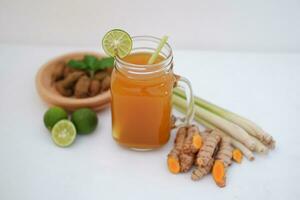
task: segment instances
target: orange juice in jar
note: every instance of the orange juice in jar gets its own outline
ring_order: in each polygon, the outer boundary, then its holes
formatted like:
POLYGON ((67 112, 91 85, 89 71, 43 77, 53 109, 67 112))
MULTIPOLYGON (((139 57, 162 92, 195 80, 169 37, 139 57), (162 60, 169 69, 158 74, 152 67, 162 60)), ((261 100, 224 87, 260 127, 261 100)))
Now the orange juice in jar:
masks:
MULTIPOLYGON (((172 99, 172 90, 176 79, 173 73, 173 57, 171 48, 167 43, 163 48, 153 64, 147 64, 152 54, 160 41, 158 38, 147 36, 138 36, 133 38, 133 48, 130 54, 123 58, 116 57, 115 67, 112 73, 111 87, 112 101, 111 105, 112 111, 112 124, 113 138, 120 144, 127 147, 141 150, 146 149, 152 149, 160 147, 166 143, 170 137, 171 123, 172 99)), ((189 84, 188 80, 181 78, 184 83, 189 84)))

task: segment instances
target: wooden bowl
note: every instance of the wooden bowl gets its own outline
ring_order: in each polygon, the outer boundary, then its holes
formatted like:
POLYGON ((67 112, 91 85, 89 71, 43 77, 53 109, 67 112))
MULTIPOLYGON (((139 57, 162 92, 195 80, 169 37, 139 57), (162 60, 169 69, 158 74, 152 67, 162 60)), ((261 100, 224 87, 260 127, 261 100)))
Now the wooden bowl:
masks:
POLYGON ((36 76, 36 87, 38 92, 40 96, 47 104, 52 105, 63 107, 67 110, 72 111, 79 108, 87 107, 92 109, 98 111, 108 106, 110 102, 111 98, 110 90, 104 92, 97 95, 93 97, 84 98, 80 99, 73 97, 65 97, 60 94, 56 89, 54 85, 51 80, 51 75, 55 65, 62 62, 66 62, 72 59, 82 59, 86 55, 93 55, 100 58, 105 56, 94 52, 75 52, 60 56, 49 61, 42 66, 38 72, 36 76))

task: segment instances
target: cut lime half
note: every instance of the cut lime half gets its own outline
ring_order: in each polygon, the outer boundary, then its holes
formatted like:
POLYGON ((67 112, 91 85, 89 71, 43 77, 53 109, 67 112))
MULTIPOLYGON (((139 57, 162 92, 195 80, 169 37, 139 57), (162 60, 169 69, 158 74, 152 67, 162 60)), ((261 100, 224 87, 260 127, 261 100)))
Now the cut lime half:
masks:
POLYGON ((52 139, 56 145, 60 146, 61 147, 66 147, 71 145, 74 141, 76 137, 76 129, 74 125, 71 121, 67 120, 61 120, 55 124, 51 132, 52 134, 52 139))
POLYGON ((113 57, 116 56, 122 58, 128 55, 130 52, 132 48, 132 40, 129 34, 126 32, 122 30, 118 29, 113 29, 105 34, 102 41, 102 46, 106 54, 113 57))

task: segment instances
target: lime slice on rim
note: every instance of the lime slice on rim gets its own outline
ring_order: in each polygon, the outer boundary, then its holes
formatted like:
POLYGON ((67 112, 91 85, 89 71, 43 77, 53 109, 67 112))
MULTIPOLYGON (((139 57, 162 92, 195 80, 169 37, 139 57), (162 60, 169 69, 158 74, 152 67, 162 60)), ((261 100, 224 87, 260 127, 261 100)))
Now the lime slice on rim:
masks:
POLYGON ((52 136, 52 140, 53 140, 55 144, 61 147, 66 147, 72 144, 74 141, 76 137, 76 129, 74 125, 71 121, 67 120, 61 120, 55 124, 51 132, 52 136))
POLYGON ((116 56, 122 58, 129 54, 132 48, 132 40, 129 34, 126 32, 122 30, 118 29, 113 29, 105 34, 102 41, 102 46, 106 54, 113 57, 116 56))

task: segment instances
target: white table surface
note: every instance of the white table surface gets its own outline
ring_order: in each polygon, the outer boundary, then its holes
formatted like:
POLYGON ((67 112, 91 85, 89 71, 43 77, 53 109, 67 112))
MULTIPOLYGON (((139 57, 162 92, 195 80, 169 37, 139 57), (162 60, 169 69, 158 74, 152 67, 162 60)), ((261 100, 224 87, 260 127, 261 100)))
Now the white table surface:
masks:
POLYGON ((233 164, 228 171, 227 187, 221 189, 217 187, 209 175, 197 183, 190 180, 190 173, 177 175, 173 175, 168 172, 166 165, 166 156, 172 145, 174 134, 169 143, 159 150, 148 152, 136 152, 122 148, 115 143, 111 136, 111 114, 109 109, 104 110, 98 114, 100 124, 95 133, 88 136, 79 136, 74 144, 69 148, 59 148, 52 143, 50 135, 43 125, 42 117, 47 107, 39 97, 36 91, 34 79, 37 71, 43 63, 55 56, 75 50, 97 50, 96 48, 70 47, 23 46, 2 44, 0 48, 0 189, 0 200, 73 199, 200 199, 300 199, 300 193, 299 181, 300 177, 300 120, 300 53, 288 54, 270 53, 266 54, 260 53, 215 52, 211 51, 183 51, 175 50, 175 71, 189 78, 196 94, 215 103, 245 116, 256 122, 275 137, 277 141, 277 148, 266 156, 257 155, 255 161, 251 162, 244 160, 242 165, 233 164))

